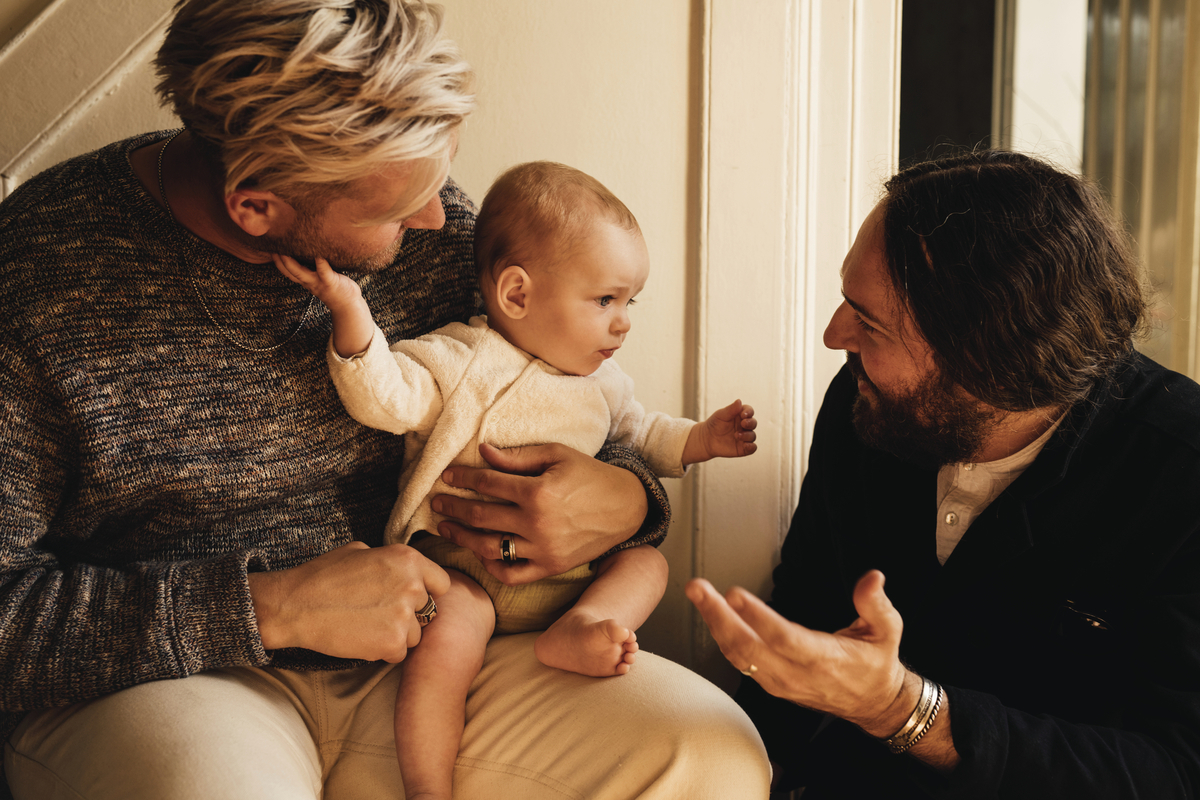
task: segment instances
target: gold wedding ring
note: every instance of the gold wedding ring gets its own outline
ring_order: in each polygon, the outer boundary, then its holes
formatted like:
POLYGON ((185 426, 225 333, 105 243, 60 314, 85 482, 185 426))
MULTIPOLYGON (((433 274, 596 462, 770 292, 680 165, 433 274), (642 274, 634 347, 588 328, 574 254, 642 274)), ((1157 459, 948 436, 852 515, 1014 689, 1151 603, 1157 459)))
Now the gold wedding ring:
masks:
POLYGON ((506 563, 513 563, 517 561, 517 556, 515 550, 515 544, 513 540, 510 536, 504 536, 501 541, 500 545, 501 559, 506 563))
POLYGON ((741 674, 749 677, 758 671, 758 667, 754 664, 750 664, 746 670, 740 670, 741 674))
POLYGON ((416 617, 419 623, 422 627, 429 624, 437 615, 437 605, 431 595, 428 595, 427 601, 421 609, 415 612, 416 617))

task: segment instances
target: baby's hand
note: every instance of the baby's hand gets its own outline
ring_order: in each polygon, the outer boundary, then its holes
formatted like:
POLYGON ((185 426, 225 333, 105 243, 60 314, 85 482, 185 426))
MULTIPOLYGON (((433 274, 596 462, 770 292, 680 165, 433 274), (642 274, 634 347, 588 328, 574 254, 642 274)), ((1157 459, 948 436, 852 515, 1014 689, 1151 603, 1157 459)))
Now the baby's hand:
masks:
POLYGON ((272 259, 280 272, 294 282, 303 286, 332 310, 352 305, 361 301, 361 292, 357 284, 349 277, 335 271, 325 259, 319 257, 315 259, 316 269, 309 269, 287 255, 272 254, 272 259))
POLYGON ((720 457, 732 458, 750 455, 757 450, 755 429, 757 424, 752 407, 737 400, 717 411, 706 420, 693 426, 685 447, 683 461, 685 465, 720 457))

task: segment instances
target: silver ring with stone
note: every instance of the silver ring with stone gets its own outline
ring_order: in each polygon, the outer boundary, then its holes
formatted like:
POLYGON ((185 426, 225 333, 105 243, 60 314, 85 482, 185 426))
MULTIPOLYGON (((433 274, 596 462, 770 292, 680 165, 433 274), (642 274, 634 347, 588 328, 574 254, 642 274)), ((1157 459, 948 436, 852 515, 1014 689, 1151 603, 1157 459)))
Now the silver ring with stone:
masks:
POLYGON ((437 615, 437 606, 435 600, 429 594, 427 601, 421 609, 415 612, 416 617, 419 623, 422 627, 429 624, 437 615))

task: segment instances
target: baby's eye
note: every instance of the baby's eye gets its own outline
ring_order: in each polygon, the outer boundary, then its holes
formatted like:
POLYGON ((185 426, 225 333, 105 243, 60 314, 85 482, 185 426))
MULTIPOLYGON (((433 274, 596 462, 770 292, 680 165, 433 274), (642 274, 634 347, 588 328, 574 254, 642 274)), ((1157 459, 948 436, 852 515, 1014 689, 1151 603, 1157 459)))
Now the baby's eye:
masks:
POLYGON ((634 298, 630 298, 628 302, 627 301, 627 306, 632 306, 636 304, 637 300, 634 298))
POLYGON ((604 296, 597 299, 597 303, 602 307, 608 307, 614 297, 610 296, 604 296))

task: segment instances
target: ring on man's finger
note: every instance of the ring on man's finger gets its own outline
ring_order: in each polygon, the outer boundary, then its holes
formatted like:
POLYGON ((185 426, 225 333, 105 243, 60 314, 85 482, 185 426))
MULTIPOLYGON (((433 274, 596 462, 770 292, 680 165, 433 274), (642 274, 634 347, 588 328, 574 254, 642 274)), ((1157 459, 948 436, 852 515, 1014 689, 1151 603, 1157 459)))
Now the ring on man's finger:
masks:
POLYGON ((758 671, 758 667, 754 664, 750 664, 746 670, 740 670, 741 674, 745 676, 750 677, 758 671))
POLYGON ((517 561, 517 556, 515 550, 515 544, 513 540, 510 536, 503 536, 500 545, 501 559, 506 563, 513 563, 517 561))
POLYGON ((427 601, 421 609, 415 612, 415 616, 422 627, 429 624, 437 615, 437 605, 431 595, 428 595, 427 601))

